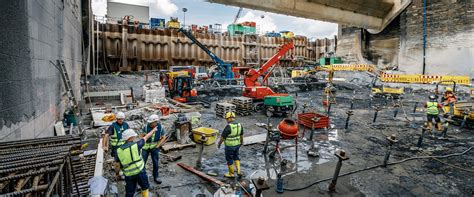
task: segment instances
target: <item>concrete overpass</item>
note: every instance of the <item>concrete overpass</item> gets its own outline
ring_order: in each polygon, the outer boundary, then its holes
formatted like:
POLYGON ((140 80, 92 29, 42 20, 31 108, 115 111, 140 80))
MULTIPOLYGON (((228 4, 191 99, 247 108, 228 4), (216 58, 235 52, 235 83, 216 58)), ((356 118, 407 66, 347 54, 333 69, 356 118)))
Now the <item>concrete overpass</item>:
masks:
POLYGON ((349 26, 361 27, 367 29, 372 33, 379 33, 410 4, 413 0, 206 0, 212 3, 216 3, 234 6, 271 12, 324 21, 332 22, 349 26))

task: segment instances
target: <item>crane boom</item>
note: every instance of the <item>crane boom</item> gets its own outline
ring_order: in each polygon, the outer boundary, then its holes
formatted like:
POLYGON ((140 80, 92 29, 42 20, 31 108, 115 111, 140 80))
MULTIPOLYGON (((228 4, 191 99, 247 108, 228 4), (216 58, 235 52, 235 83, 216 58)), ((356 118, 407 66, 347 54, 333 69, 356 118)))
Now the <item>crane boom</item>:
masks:
POLYGON ((280 60, 283 55, 289 51, 289 50, 294 48, 294 45, 292 41, 281 46, 278 52, 273 56, 266 62, 265 62, 259 70, 251 69, 247 72, 246 77, 245 75, 244 83, 246 87, 260 86, 261 85, 258 81, 258 77, 262 76, 280 60))
POLYGON ((238 19, 240 18, 242 14, 243 8, 239 8, 239 9, 234 19, 233 24, 237 23, 238 19))
POLYGON ((226 63, 216 55, 194 37, 190 31, 187 31, 182 28, 180 28, 177 32, 181 32, 195 44, 200 48, 215 62, 218 67, 218 73, 212 77, 215 78, 221 78, 230 79, 234 78, 234 74, 232 71, 232 65, 228 63, 226 63))

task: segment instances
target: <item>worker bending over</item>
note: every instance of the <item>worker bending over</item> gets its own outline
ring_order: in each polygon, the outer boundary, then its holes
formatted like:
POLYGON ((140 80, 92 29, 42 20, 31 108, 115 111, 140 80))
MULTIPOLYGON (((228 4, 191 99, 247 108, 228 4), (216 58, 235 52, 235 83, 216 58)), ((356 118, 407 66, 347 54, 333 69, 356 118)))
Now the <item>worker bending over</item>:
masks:
POLYGON ((430 95, 429 98, 430 101, 429 101, 425 103, 425 108, 427 108, 426 112, 427 116, 428 130, 430 134, 432 130, 432 124, 433 118, 436 122, 437 130, 440 131, 442 131, 442 126, 441 121, 439 116, 442 105, 437 102, 436 100, 436 96, 434 95, 430 95))
POLYGON ((148 179, 145 168, 145 163, 142 157, 141 152, 146 140, 148 140, 155 132, 158 128, 154 128, 146 135, 141 139, 134 143, 134 140, 137 135, 133 129, 128 129, 123 132, 123 139, 127 139, 125 143, 118 147, 117 153, 123 172, 125 176, 126 188, 126 197, 133 197, 136 191, 137 187, 137 182, 140 186, 142 191, 142 197, 148 197, 148 192, 149 184, 148 179))
POLYGON ((221 135, 220 141, 218 143, 218 147, 219 149, 222 143, 226 144, 225 145, 225 157, 227 162, 228 168, 228 173, 223 174, 226 177, 231 178, 235 177, 234 172, 234 168, 233 164, 235 163, 236 170, 239 177, 242 176, 240 165, 239 151, 240 147, 243 143, 243 129, 240 123, 235 122, 235 112, 226 112, 225 118, 228 124, 224 129, 221 135))
POLYGON ((159 116, 155 114, 154 114, 149 117, 147 121, 148 123, 142 130, 142 134, 140 135, 144 136, 149 133, 155 128, 157 132, 148 139, 147 139, 142 152, 143 159, 145 164, 147 163, 148 156, 151 155, 153 166, 153 179, 155 183, 160 184, 163 182, 159 179, 159 149, 158 145, 161 145, 165 138, 164 139, 165 132, 162 127, 162 126, 159 122, 159 116))
POLYGON ((124 121, 126 115, 122 112, 118 112, 117 114, 116 112, 116 122, 112 123, 112 125, 108 127, 107 131, 103 139, 103 142, 102 147, 104 151, 108 151, 110 145, 111 151, 111 156, 114 157, 114 168, 116 176, 119 179, 123 179, 120 175, 120 165, 119 161, 117 157, 117 148, 123 144, 125 143, 125 141, 122 137, 123 132, 128 129, 129 129, 129 125, 124 121), (109 139, 110 136, 110 141, 109 139))

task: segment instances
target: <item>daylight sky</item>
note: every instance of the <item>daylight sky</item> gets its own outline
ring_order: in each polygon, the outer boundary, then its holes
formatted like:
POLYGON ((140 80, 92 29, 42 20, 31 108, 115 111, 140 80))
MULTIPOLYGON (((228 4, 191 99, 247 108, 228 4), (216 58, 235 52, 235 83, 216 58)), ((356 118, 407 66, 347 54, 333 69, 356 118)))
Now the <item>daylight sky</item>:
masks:
MULTIPOLYGON (((157 18, 164 18, 168 21, 170 16, 177 16, 182 23, 183 15, 182 8, 187 8, 186 17, 186 25, 195 24, 199 25, 222 24, 222 28, 226 29, 227 25, 233 22, 235 16, 239 8, 231 6, 227 6, 219 4, 210 3, 203 0, 112 0, 117 2, 140 5, 148 5, 150 8, 150 17, 157 18)), ((242 16, 238 22, 249 21, 253 21, 257 23, 257 28, 260 32, 289 30, 298 35, 303 35, 312 38, 318 38, 331 37, 337 34, 337 24, 326 22, 307 19, 266 12, 256 10, 244 9, 242 16)), ((107 0, 92 0, 93 14, 103 17, 106 13, 106 4, 107 0)))

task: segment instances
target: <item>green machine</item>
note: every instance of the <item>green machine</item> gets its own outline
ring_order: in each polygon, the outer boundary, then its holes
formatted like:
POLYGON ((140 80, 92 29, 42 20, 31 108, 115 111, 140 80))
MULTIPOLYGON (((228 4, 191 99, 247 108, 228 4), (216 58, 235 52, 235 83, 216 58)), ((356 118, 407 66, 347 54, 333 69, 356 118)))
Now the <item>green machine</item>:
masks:
POLYGON ((266 115, 268 116, 272 116, 272 114, 280 114, 284 116, 286 116, 293 110, 294 106, 294 97, 287 94, 272 94, 274 95, 269 95, 264 97, 264 101, 263 103, 266 111, 266 115))
POLYGON ((330 57, 324 57, 320 58, 319 62, 321 66, 322 65, 327 65, 338 64, 342 64, 343 62, 341 58, 340 57, 336 57, 332 56, 330 57))

